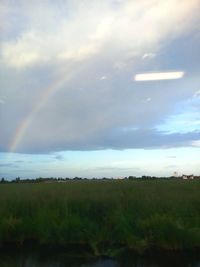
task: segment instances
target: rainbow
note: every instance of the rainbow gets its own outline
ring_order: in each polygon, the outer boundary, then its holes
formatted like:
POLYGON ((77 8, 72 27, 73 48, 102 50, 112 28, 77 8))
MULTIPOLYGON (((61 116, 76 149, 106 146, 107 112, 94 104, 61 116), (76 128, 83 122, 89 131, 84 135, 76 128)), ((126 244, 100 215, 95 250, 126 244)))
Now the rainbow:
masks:
POLYGON ((45 89, 43 94, 41 95, 40 99, 35 105, 31 111, 19 125, 17 128, 15 133, 10 144, 9 151, 10 153, 14 153, 21 142, 27 130, 30 126, 31 125, 33 120, 40 110, 44 108, 47 102, 60 88, 63 85, 72 77, 75 72, 71 72, 70 74, 69 72, 67 76, 65 73, 65 75, 58 79, 52 84, 45 89))

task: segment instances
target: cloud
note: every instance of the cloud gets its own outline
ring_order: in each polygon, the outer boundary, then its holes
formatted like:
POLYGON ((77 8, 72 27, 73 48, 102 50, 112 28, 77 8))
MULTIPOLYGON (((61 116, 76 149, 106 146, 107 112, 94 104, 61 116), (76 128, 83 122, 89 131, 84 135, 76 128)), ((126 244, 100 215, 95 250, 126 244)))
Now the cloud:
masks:
POLYGON ((142 59, 152 59, 157 56, 156 55, 155 53, 145 53, 142 57, 142 59))
POLYGON ((107 80, 108 79, 106 75, 105 75, 101 77, 100 80, 107 80))
POLYGON ((182 120, 184 121, 180 121, 177 123, 188 125, 188 124, 193 125, 200 125, 200 120, 182 120))
MULTIPOLYGON (((190 146, 190 142, 192 139, 194 140, 199 138, 199 132, 193 132, 182 134, 181 133, 167 134, 163 132, 157 131, 153 129, 140 129, 136 130, 132 130, 124 132, 121 132, 120 130, 112 132, 103 142, 106 148, 106 143, 110 144, 113 149, 136 148, 152 149, 155 148, 165 148, 190 146)), ((196 141, 193 141, 193 145, 196 141)))
POLYGON ((4 168, 5 167, 14 168, 18 168, 19 166, 15 164, 11 163, 0 163, 0 167, 4 168))
POLYGON ((0 104, 5 104, 6 100, 6 97, 4 96, 0 96, 0 104))
POLYGON ((199 98, 200 96, 200 90, 197 90, 193 95, 194 98, 199 98))
POLYGON ((0 163, 0 167, 9 167, 13 166, 13 163, 0 163))
POLYGON ((200 140, 195 140, 191 141, 191 146, 196 147, 200 147, 200 140))
POLYGON ((61 155, 55 155, 55 157, 54 158, 59 161, 65 160, 63 159, 65 158, 61 155))
POLYGON ((145 99, 144 102, 147 103, 151 101, 151 97, 149 97, 145 99))
POLYGON ((1 61, 0 70, 1 94, 7 96, 5 105, 0 106, 1 112, 0 151, 9 151, 11 144, 20 130, 27 121, 31 121, 16 148, 16 152, 37 153, 51 152, 65 150, 79 150, 141 148, 190 146, 192 140, 196 140, 198 133, 190 132, 183 134, 168 135, 153 129, 176 111, 177 104, 194 95, 199 82, 199 72, 190 73, 190 69, 197 66, 195 53, 190 56, 193 52, 187 42, 195 31, 199 20, 198 8, 199 0, 183 1, 174 0, 164 1, 145 0, 129 1, 63 1, 59 0, 55 3, 51 1, 25 1, 21 0, 19 5, 12 5, 6 1, 0 1, 3 6, 1 15, 6 22, 3 26, 3 32, 1 39, 0 57, 1 61), (181 80, 171 81, 158 81, 154 83, 135 83, 131 78, 137 73, 160 70, 182 69, 183 57, 185 66, 189 69, 186 76, 181 80), (177 39, 182 45, 182 53, 174 55, 171 51, 177 47, 177 39), (52 93, 48 95, 49 87, 52 93), (154 58, 154 60, 141 60, 146 59, 154 58))
POLYGON ((41 43, 38 43, 36 34, 29 32, 28 33, 23 35, 20 40, 15 41, 14 43, 10 43, 4 44, 2 46, 2 52, 4 60, 11 66, 18 68, 22 67, 26 67, 40 61, 44 60, 44 56, 41 56, 39 51, 41 43))
MULTIPOLYGON (((164 149, 176 147, 187 147, 192 146, 199 147, 199 136, 200 132, 178 133, 169 134, 152 129, 132 129, 124 131, 124 130, 119 128, 115 129, 112 128, 108 130, 108 128, 103 131, 98 130, 98 132, 83 131, 75 130, 80 131, 73 135, 75 136, 69 135, 61 136, 60 131, 56 132, 54 131, 53 135, 47 134, 49 132, 45 130, 40 136, 38 132, 34 131, 34 135, 26 137, 21 144, 17 149, 17 152, 22 153, 31 153, 35 154, 42 153, 50 153, 55 151, 74 150, 90 151, 91 150, 101 150, 110 149, 121 150, 133 148, 152 149, 157 149, 161 148, 164 149), (46 135, 46 139, 43 139, 43 133, 46 135)), ((56 156, 55 158, 58 160, 63 160, 63 156, 56 156)))
POLYGON ((190 27, 192 22, 195 18, 194 14, 199 4, 198 0, 182 1, 181 2, 172 0, 166 2, 162 1, 125 1, 120 3, 120 7, 116 9, 113 8, 113 1, 103 1, 97 4, 90 1, 85 1, 83 5, 81 1, 76 1, 71 5, 66 2, 62 2, 63 9, 71 11, 70 15, 66 15, 59 6, 57 2, 53 4, 49 1, 44 2, 34 5, 25 1, 21 1, 21 6, 12 8, 9 4, 4 4, 4 9, 7 9, 7 19, 12 16, 13 9, 19 21, 22 21, 28 25, 18 33, 17 38, 2 40, 2 45, 1 54, 4 64, 16 68, 23 68, 31 66, 35 64, 42 64, 48 62, 64 60, 69 61, 73 60, 80 61, 96 55, 110 47, 115 47, 112 52, 117 53, 123 51, 130 55, 136 55, 143 54, 143 58, 150 58, 154 57, 155 53, 145 53, 147 49, 152 47, 156 48, 160 41, 171 36, 178 36, 186 27, 190 27), (173 8, 176 6, 180 7, 177 9, 173 8), (139 17, 138 18, 138 14, 143 14, 139 17))
POLYGON ((115 62, 113 68, 120 71, 121 70, 125 69, 127 67, 127 63, 123 62, 115 62))

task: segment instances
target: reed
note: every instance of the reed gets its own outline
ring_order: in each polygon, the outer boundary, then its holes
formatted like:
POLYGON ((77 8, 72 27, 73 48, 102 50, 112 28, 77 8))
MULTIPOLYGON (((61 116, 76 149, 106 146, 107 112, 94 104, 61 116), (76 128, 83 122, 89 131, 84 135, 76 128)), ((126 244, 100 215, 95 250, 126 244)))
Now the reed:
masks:
POLYGON ((90 180, 92 181, 85 180, 79 181, 69 180, 64 183, 4 184, 0 184, 0 245, 3 246, 8 243, 20 244, 22 245, 28 240, 32 240, 44 245, 58 245, 67 246, 71 244, 84 245, 90 245, 96 255, 101 254, 114 248, 120 248, 124 247, 138 251, 143 251, 147 249, 153 248, 177 250, 178 249, 200 249, 200 180, 195 180, 191 181, 156 179, 158 180, 110 180, 106 181, 90 180))

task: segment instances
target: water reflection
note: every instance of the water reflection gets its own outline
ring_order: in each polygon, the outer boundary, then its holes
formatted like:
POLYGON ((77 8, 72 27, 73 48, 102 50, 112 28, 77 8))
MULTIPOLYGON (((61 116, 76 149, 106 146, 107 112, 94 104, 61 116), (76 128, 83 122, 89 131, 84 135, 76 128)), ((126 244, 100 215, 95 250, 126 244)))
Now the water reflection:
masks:
POLYGON ((169 267, 173 266, 178 267, 200 267, 200 257, 197 252, 195 256, 195 254, 178 253, 158 253, 155 255, 137 256, 129 253, 116 259, 98 259, 91 257, 85 257, 78 255, 74 256, 63 253, 55 253, 51 252, 47 253, 35 252, 31 251, 27 252, 22 251, 18 252, 5 251, 0 253, 0 267, 169 267))

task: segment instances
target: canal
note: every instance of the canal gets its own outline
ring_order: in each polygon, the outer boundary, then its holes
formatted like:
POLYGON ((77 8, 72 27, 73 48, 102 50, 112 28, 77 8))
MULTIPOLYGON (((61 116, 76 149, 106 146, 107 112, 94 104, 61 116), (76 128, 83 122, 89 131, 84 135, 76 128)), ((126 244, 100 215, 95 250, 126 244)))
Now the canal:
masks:
POLYGON ((35 249, 20 249, 16 250, 8 249, 0 252, 0 267, 200 267, 200 256, 198 252, 194 253, 175 252, 164 252, 150 253, 143 255, 137 255, 129 252, 127 252, 122 255, 115 258, 110 258, 106 257, 102 258, 98 257, 93 257, 90 255, 84 255, 80 253, 69 253, 65 251, 51 251, 53 250, 43 251, 35 249))

